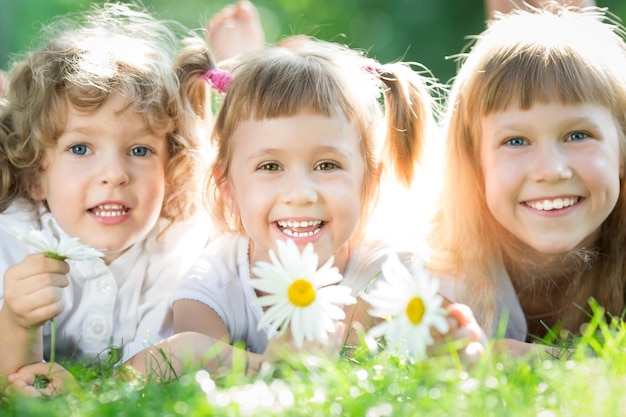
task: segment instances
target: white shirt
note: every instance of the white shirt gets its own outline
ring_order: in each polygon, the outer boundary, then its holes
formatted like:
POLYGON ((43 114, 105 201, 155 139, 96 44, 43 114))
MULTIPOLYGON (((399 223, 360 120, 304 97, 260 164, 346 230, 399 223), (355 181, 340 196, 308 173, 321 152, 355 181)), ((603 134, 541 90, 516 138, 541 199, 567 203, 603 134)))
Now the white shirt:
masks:
MULTIPOLYGON (((528 330, 527 322, 520 303, 508 273, 501 263, 492 266, 491 273, 496 286, 496 299, 495 318, 492 324, 497 328, 500 324, 500 320, 506 320, 506 328, 504 337, 521 341, 526 341, 528 330)), ((452 302, 468 303, 460 299, 460 292, 458 286, 462 285, 462 281, 449 277, 442 277, 440 280, 440 293, 452 302)), ((493 333, 487 329, 483 329, 488 333, 493 333)), ((494 334, 487 334, 490 336, 497 336, 494 334)), ((480 323, 480 317, 475 317, 477 318, 480 323)))
MULTIPOLYGON (((248 254, 249 238, 235 234, 229 234, 212 241, 202 255, 181 281, 172 298, 173 302, 182 299, 188 299, 201 302, 215 311, 228 329, 231 338, 230 343, 243 342, 248 350, 255 353, 263 353, 268 343, 267 329, 256 330, 263 313, 262 308, 251 303, 257 298, 255 291, 248 283, 250 279, 250 267, 248 254)), ((353 296, 358 296, 380 273, 382 263, 390 252, 395 250, 390 246, 377 242, 363 244, 351 251, 350 258, 343 274, 342 284, 351 287, 353 296)))
MULTIPOLYGON (((145 240, 134 245, 107 266, 101 258, 90 261, 67 261, 71 267, 68 276, 70 283, 63 291, 65 309, 55 320, 57 332, 56 343, 57 355, 73 358, 96 358, 105 359, 109 347, 123 347, 122 361, 126 361, 144 348, 172 334, 173 328, 168 299, 178 281, 199 255, 209 235, 209 220, 202 209, 192 220, 174 225, 156 241, 157 235, 165 223, 161 219, 145 240)), ((0 225, 9 226, 26 232, 32 228, 41 229, 53 215, 46 213, 38 221, 38 215, 22 203, 17 202, 0 215, 0 225)), ((0 228, 0 267, 3 276, 8 267, 21 261, 33 251, 0 228)), ((48 355, 50 348, 50 321, 44 325, 44 350, 48 355)), ((0 303, 3 302, 3 285, 0 289, 0 303)))

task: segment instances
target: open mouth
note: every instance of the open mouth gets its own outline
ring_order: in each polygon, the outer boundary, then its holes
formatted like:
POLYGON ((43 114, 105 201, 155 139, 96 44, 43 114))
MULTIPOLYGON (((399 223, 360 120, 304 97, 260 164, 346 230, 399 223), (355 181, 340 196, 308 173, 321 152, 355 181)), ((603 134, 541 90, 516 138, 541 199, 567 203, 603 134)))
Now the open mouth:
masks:
POLYGON ((325 224, 325 222, 320 220, 296 221, 289 220, 287 221, 277 221, 276 223, 278 227, 283 233, 287 235, 295 238, 308 237, 312 236, 320 232, 325 224))
POLYGON ((568 198, 558 198, 549 200, 535 201, 530 201, 525 203, 527 206, 537 210, 544 211, 556 210, 565 208, 573 205, 579 202, 581 198, 579 197, 570 197, 568 198))
POLYGON ((123 205, 115 204, 107 204, 103 205, 99 205, 88 210, 94 215, 100 217, 116 217, 125 215, 129 210, 129 208, 123 205))

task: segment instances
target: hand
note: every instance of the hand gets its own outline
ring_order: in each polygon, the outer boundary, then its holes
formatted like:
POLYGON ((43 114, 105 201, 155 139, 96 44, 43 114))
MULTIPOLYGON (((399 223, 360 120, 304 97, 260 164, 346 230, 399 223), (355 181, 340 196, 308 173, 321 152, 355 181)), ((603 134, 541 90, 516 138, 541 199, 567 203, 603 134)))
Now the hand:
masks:
POLYGON ((285 359, 286 356, 294 354, 307 353, 318 355, 322 355, 327 357, 333 359, 338 357, 343 347, 345 338, 345 324, 342 322, 338 322, 336 331, 328 335, 329 339, 327 344, 325 345, 317 341, 309 341, 305 340, 302 347, 298 348, 295 344, 290 329, 286 331, 283 335, 274 339, 270 340, 263 356, 266 361, 273 362, 285 359))
POLYGON ((66 275, 69 271, 69 265, 62 261, 46 257, 43 253, 27 255, 23 261, 8 268, 4 276, 4 307, 18 325, 27 328, 40 325, 60 314, 65 306, 62 291, 69 283, 66 275))
POLYGON ((449 330, 447 334, 441 334, 437 332, 432 333, 435 343, 427 349, 429 356, 436 356, 445 353, 449 353, 451 344, 454 347, 462 363, 467 366, 475 365, 485 352, 485 347, 487 343, 487 339, 484 333, 478 324, 472 312, 469 307, 463 304, 449 304, 446 308, 448 315, 447 319, 449 326, 449 330))
POLYGON ((57 363, 52 364, 41 362, 39 363, 31 364, 23 367, 15 373, 8 375, 9 386, 7 388, 8 392, 29 397, 46 397, 55 396, 69 390, 76 382, 73 376, 67 370, 57 363), (46 376, 48 379, 48 384, 43 388, 38 388, 35 383, 38 376, 46 376))

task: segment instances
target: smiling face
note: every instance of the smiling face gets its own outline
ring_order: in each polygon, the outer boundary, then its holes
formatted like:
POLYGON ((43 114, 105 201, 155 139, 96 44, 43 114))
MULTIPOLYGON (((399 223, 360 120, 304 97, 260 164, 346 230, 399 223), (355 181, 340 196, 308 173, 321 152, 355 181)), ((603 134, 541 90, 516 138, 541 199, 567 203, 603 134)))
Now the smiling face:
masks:
POLYGON ((65 232, 81 241, 105 252, 105 262, 109 263, 118 257, 131 246, 145 237, 159 217, 165 192, 165 169, 168 157, 166 134, 157 135, 149 131, 143 117, 129 109, 119 113, 125 103, 119 95, 113 95, 95 112, 80 112, 67 103, 67 123, 55 146, 47 151, 45 169, 40 178, 38 190, 33 197, 38 200, 45 200, 51 212, 65 232))
POLYGON ((523 242, 540 252, 547 253, 560 253, 593 244, 601 225, 614 208, 620 193, 620 179, 623 175, 623 165, 616 122, 608 108, 595 104, 568 105, 552 102, 548 104, 534 104, 527 110, 511 108, 481 117, 482 138, 481 147, 481 164, 488 208, 499 223, 523 242))
POLYGON ((348 243, 358 227, 362 206, 362 193, 365 174, 365 164, 360 147, 360 141, 356 128, 342 116, 328 117, 310 112, 301 112, 292 117, 244 121, 237 128, 232 136, 233 148, 228 180, 223 189, 231 199, 231 205, 240 218, 246 233, 251 237, 250 263, 269 259, 267 254, 269 249, 276 251, 276 240, 292 239, 302 249, 309 242, 313 243, 321 263, 325 262, 331 255, 335 255, 335 265, 342 269, 348 258, 348 243))

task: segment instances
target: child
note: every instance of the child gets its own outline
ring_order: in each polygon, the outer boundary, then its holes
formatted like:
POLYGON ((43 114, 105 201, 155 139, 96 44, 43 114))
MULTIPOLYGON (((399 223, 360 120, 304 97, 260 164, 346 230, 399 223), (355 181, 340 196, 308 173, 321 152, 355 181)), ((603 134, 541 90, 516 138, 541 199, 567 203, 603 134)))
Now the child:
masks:
MULTIPOLYGON (((235 71, 214 125, 213 138, 216 154, 210 173, 209 194, 215 214, 226 234, 211 243, 180 285, 174 296, 173 306, 175 329, 185 341, 163 349, 172 353, 185 343, 189 352, 196 356, 211 346, 223 349, 221 359, 203 363, 209 368, 227 364, 234 352, 230 345, 243 343, 251 369, 274 353, 269 347, 267 329, 256 329, 263 310, 253 302, 259 297, 248 283, 252 276, 251 269, 258 261, 269 261, 268 251, 277 252, 277 240, 292 239, 302 249, 308 242, 313 244, 321 265, 333 256, 335 265, 343 275, 342 285, 350 287, 355 297, 379 275, 381 264, 390 252, 398 249, 370 238, 365 227, 376 200, 381 170, 387 171, 404 184, 411 184, 428 127, 432 122, 431 99, 426 78, 401 63, 381 65, 357 52, 333 43, 302 38, 288 48, 272 47, 244 58, 235 71), (378 99, 382 90, 386 105, 386 127, 378 99)), ((356 335, 350 328, 358 322, 365 330, 372 325, 363 302, 345 308, 347 340, 354 344, 356 335)), ((467 322, 457 331, 465 336, 467 322)), ((157 368, 159 364, 147 363, 147 367, 157 368)))
MULTIPOLYGON (((447 121, 447 144, 444 186, 431 240, 433 255, 431 267, 441 275, 453 277, 444 293, 452 300, 469 304, 487 333, 493 335, 502 320, 508 319, 505 337, 519 341, 530 341, 533 337, 546 335, 546 327, 566 330, 576 334, 585 321, 589 298, 593 297, 612 314, 620 316, 624 308, 625 244, 623 171, 626 128, 626 53, 620 25, 610 21, 602 9, 580 9, 554 5, 533 11, 516 11, 492 21, 465 58, 451 89, 447 121)), ((526 351, 530 346, 510 341, 511 345, 526 351)))
POLYGON ((8 85, 7 100, 0 113, 0 212, 0 267, 4 276, 0 320, 0 374, 2 380, 25 365, 39 363, 50 355, 51 318, 56 322, 56 357, 93 359, 106 354, 108 348, 120 348, 121 362, 126 362, 147 345, 172 333, 168 295, 205 244, 209 224, 198 208, 200 176, 204 169, 202 135, 204 99, 202 74, 213 65, 205 43, 189 43, 177 62, 177 28, 156 19, 136 7, 108 3, 74 19, 60 19, 45 30, 50 40, 13 67, 8 85), (73 237, 105 254, 92 261, 62 261, 46 257, 41 253, 29 254, 29 248, 4 231, 9 227, 28 233, 31 229, 57 230, 62 239, 73 237))

